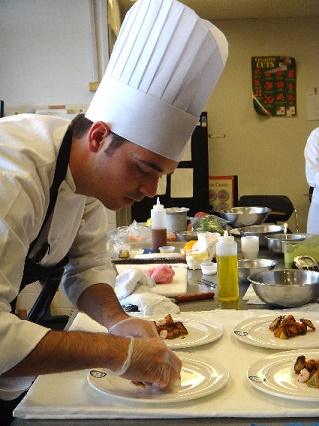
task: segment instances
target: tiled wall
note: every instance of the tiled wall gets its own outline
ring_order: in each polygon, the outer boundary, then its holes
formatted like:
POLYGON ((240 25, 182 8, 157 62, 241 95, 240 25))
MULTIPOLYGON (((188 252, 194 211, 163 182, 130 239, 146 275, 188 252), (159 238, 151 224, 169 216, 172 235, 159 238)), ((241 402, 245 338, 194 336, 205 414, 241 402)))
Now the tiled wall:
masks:
MULTIPOLYGON (((19 295, 17 301, 17 311, 20 317, 24 319, 29 312, 37 298, 42 288, 40 283, 36 282, 27 286, 19 295)), ((74 308, 69 300, 65 295, 59 288, 51 304, 50 309, 51 315, 65 315, 69 316, 73 313, 74 308)), ((109 225, 109 230, 116 228, 116 213, 112 211, 107 210, 109 225)))

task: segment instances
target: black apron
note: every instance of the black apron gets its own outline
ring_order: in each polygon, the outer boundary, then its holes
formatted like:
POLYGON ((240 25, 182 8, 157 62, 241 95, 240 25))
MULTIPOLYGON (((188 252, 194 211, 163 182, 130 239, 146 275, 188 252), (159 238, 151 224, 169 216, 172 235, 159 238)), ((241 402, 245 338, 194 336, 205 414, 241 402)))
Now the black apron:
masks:
MULTIPOLYGON (((37 237, 30 245, 28 253, 25 261, 24 270, 19 292, 27 285, 36 281, 42 282, 44 286, 39 296, 29 314, 27 320, 38 323, 40 323, 48 308, 59 286, 60 280, 63 273, 63 268, 68 261, 68 254, 56 265, 47 267, 38 264, 42 259, 49 249, 48 241, 44 243, 33 260, 28 257, 33 249, 39 237, 43 231, 47 222, 53 211, 57 197, 59 188, 66 175, 69 159, 72 140, 72 130, 68 128, 63 139, 58 155, 54 177, 52 185, 50 189, 50 200, 46 215, 40 231, 37 237)), ((11 304, 12 312, 15 312, 16 298, 11 304)))

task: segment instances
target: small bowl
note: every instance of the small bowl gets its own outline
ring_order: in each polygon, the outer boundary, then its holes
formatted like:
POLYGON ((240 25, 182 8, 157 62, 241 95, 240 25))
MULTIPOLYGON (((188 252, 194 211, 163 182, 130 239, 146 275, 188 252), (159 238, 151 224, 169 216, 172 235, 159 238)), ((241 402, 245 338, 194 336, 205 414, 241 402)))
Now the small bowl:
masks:
POLYGON ((203 274, 206 275, 211 275, 216 273, 217 271, 217 263, 213 262, 204 262, 200 264, 200 268, 201 268, 203 274))
POLYGON ((319 295, 319 272, 305 270, 291 269, 283 269, 263 272, 259 272, 248 277, 248 279, 251 283, 256 294, 262 301, 276 307, 283 307, 288 308, 301 306, 311 302, 315 302, 319 295))
POLYGON ((279 234, 277 235, 266 235, 265 237, 266 241, 267 239, 268 249, 274 253, 278 253, 282 254, 283 252, 283 241, 285 241, 296 242, 305 240, 308 236, 304 234, 279 234))
POLYGON ((196 231, 180 231, 182 232, 177 232, 176 235, 177 241, 184 242, 190 241, 192 240, 196 240, 198 239, 198 235, 196 231))
POLYGON ((254 235, 259 237, 259 247, 262 248, 267 248, 268 244, 266 238, 264 238, 268 235, 279 234, 283 233, 284 229, 283 225, 263 224, 259 224, 261 225, 256 225, 244 227, 240 229, 240 232, 241 236, 245 236, 254 235))
POLYGON ((259 259, 242 259, 238 261, 238 276, 239 280, 244 281, 248 281, 248 276, 252 275, 256 273, 269 270, 273 270, 276 264, 275 260, 258 258, 259 259))
POLYGON ((267 207, 233 207, 227 212, 220 212, 221 217, 228 221, 232 227, 239 227, 252 225, 261 224, 265 221, 269 214, 271 210, 267 207))
POLYGON ((173 246, 161 246, 163 247, 159 247, 159 249, 160 253, 173 253, 175 251, 175 247, 173 246))

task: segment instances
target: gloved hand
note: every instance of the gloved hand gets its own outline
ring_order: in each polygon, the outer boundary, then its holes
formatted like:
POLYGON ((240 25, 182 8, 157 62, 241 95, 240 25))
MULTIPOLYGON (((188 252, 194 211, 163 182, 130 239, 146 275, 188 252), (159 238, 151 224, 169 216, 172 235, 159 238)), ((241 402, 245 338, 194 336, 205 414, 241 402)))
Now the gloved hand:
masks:
POLYGON ((158 338, 159 336, 154 322, 139 318, 129 317, 113 325, 108 329, 108 333, 110 334, 124 337, 129 336, 135 337, 154 338, 158 338))
POLYGON ((180 376, 181 368, 182 364, 180 359, 170 350, 160 338, 156 339, 148 339, 139 338, 135 339, 132 339, 128 356, 125 362, 126 372, 122 366, 120 373, 116 373, 124 378, 136 381, 141 381, 146 383, 155 384, 160 387, 164 388, 174 383, 180 376))

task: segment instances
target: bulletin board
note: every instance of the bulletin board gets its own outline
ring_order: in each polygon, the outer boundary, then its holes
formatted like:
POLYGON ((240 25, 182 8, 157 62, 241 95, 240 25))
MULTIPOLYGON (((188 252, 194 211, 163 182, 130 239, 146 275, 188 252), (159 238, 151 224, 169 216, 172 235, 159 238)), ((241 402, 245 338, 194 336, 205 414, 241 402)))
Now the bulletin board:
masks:
POLYGON ((296 62, 293 57, 285 56, 256 56, 251 58, 253 101, 253 105, 257 114, 272 117, 296 117, 297 112, 296 81, 296 62))
POLYGON ((185 207, 189 208, 188 216, 194 216, 195 213, 200 211, 209 212, 209 206, 208 152, 208 145, 207 112, 203 112, 189 142, 182 159, 178 166, 172 175, 161 178, 156 196, 152 198, 145 198, 140 202, 134 203, 131 209, 131 219, 140 222, 145 222, 150 216, 150 212, 159 195, 161 204, 165 207, 185 207))

